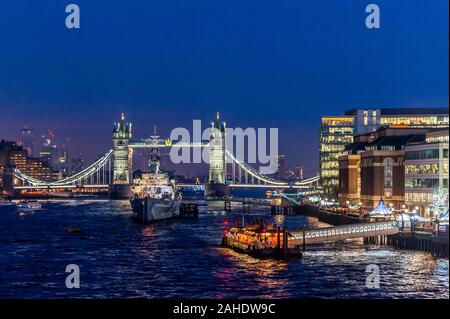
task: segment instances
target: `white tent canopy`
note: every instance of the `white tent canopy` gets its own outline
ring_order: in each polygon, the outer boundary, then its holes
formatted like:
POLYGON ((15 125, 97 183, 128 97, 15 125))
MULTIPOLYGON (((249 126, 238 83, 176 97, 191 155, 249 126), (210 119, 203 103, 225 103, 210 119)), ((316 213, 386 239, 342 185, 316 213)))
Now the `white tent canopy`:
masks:
POLYGON ((373 217, 380 216, 388 216, 392 214, 392 212, 386 205, 382 199, 381 199, 378 204, 373 210, 369 212, 369 215, 373 217))
POLYGON ((447 208, 447 211, 444 211, 439 214, 438 214, 437 218, 439 221, 440 222, 449 222, 449 211, 447 208))

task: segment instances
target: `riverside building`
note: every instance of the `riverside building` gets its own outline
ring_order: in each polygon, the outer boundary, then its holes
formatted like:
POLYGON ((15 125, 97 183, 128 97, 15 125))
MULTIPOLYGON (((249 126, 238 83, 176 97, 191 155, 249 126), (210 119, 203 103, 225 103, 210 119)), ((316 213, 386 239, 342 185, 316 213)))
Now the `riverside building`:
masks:
POLYGON ((345 154, 339 158, 339 189, 338 198, 340 206, 344 207, 349 205, 361 207, 363 211, 373 210, 381 199, 392 208, 399 209, 403 208, 405 197, 405 173, 404 164, 405 146, 410 143, 424 143, 427 129, 401 128, 381 128, 374 132, 355 137, 354 143, 348 145, 345 150, 345 154))
POLYGON ((328 116, 322 117, 320 136, 320 179, 326 195, 333 198, 337 198, 339 179, 339 157, 344 154, 344 150, 347 144, 352 143, 355 136, 367 134, 376 131, 381 128, 406 128, 425 129, 448 128, 449 124, 449 113, 448 108, 359 108, 346 110, 344 116, 328 116))
POLYGON ((410 211, 414 211, 424 217, 433 217, 434 212, 431 211, 430 207, 433 202, 433 195, 436 189, 440 188, 445 189, 448 193, 449 181, 449 134, 448 130, 442 130, 427 133, 424 142, 418 143, 411 143, 405 146, 405 158, 404 162, 405 172, 405 202, 406 208, 410 211))
POLYGON ((47 163, 38 158, 28 157, 28 151, 26 150, 15 142, 2 140, 0 143, 0 193, 11 192, 11 188, 14 183, 18 183, 18 181, 12 179, 12 173, 14 169, 18 169, 23 173, 29 176, 40 180, 51 181, 59 179, 60 175, 57 171, 53 171, 47 164, 47 163))

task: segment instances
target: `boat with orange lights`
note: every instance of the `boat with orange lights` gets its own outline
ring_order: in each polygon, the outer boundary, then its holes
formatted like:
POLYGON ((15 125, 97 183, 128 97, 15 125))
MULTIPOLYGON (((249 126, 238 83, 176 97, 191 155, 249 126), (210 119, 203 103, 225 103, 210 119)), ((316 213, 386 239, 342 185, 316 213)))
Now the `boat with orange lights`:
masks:
POLYGON ((223 246, 231 248, 235 251, 248 254, 255 257, 272 257, 303 256, 301 251, 298 246, 293 248, 288 246, 288 239, 290 235, 286 228, 281 229, 280 226, 276 228, 263 219, 256 219, 246 226, 240 225, 231 228, 224 236, 222 242, 223 246))

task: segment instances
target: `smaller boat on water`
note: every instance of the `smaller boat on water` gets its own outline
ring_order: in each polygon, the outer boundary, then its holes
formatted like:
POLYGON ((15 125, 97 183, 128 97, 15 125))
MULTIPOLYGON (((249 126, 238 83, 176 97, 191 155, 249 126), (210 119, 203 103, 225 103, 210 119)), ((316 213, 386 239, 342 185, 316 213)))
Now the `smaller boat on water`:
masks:
POLYGON ((37 201, 21 201, 16 205, 18 210, 21 212, 30 212, 38 210, 40 210, 42 207, 41 203, 37 201))
POLYGON ((236 251, 248 254, 255 257, 276 257, 299 256, 303 256, 301 251, 297 246, 296 248, 288 247, 288 242, 284 243, 284 238, 289 238, 290 234, 285 229, 275 228, 273 226, 263 219, 256 219, 246 226, 239 225, 230 229, 224 236, 222 242, 223 246, 231 248, 236 251))
POLYGON ((82 230, 78 227, 68 227, 67 230, 68 232, 73 233, 80 233, 81 231, 82 230))

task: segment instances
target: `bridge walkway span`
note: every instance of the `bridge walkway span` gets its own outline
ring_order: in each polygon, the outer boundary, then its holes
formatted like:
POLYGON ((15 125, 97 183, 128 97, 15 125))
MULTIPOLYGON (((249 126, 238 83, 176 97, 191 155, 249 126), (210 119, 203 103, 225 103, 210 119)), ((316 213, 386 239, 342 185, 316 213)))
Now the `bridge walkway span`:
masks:
POLYGON ((317 244, 330 242, 341 241, 348 239, 370 237, 392 235, 399 233, 400 229, 397 221, 387 221, 385 222, 361 223, 348 225, 323 228, 318 229, 290 231, 289 244, 291 246, 301 246, 305 241, 305 245, 310 244, 317 244))

